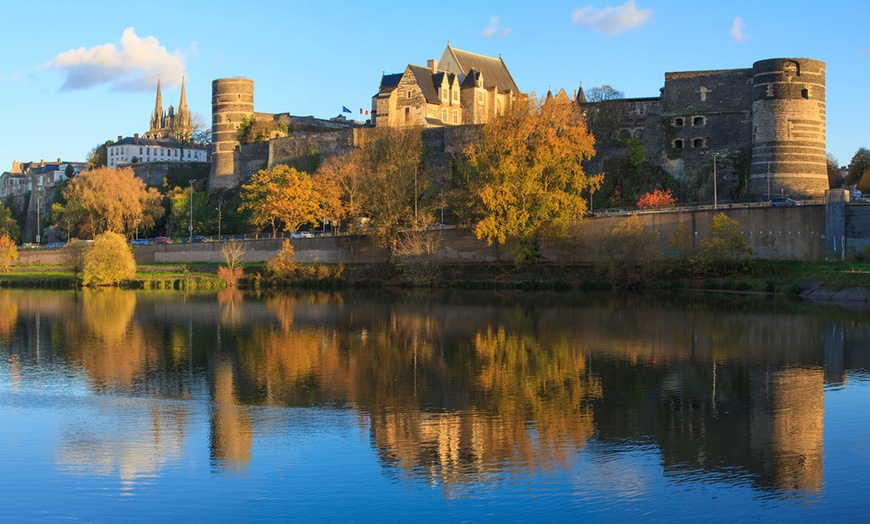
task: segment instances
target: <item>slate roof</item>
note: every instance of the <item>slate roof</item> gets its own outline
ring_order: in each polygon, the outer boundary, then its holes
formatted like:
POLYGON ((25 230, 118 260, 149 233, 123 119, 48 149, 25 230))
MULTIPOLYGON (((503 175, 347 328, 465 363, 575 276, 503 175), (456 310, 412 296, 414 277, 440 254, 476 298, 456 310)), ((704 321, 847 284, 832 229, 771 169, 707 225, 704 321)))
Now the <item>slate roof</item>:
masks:
POLYGON ((427 103, 436 104, 441 104, 441 100, 433 83, 433 72, 427 67, 413 65, 409 65, 408 68, 415 77, 417 83, 422 91, 427 103))
POLYGON ((404 73, 397 73, 395 74, 384 74, 381 81, 380 85, 380 89, 389 88, 396 88, 404 73))
POLYGON ((188 145, 185 146, 179 142, 173 140, 163 139, 156 139, 140 137, 137 139, 133 137, 125 137, 118 141, 114 142, 111 146, 126 145, 135 145, 152 147, 175 148, 179 148, 183 147, 188 150, 200 150, 207 151, 207 148, 188 145))
POLYGON ((510 91, 519 94, 520 92, 502 59, 489 57, 470 52, 457 49, 448 45, 446 52, 452 53, 460 67, 462 74, 467 76, 472 69, 482 73, 484 83, 483 87, 490 89, 494 87, 503 92, 510 91))

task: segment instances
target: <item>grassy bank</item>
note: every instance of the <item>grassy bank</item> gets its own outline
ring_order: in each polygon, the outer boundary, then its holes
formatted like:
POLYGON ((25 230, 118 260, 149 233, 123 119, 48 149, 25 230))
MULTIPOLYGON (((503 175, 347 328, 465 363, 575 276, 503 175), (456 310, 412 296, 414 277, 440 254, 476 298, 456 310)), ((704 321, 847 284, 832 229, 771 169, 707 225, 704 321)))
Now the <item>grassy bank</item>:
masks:
MULTIPOLYGON (((538 264, 521 267, 505 264, 481 264, 404 267, 384 264, 335 267, 321 264, 300 264, 295 278, 279 281, 266 277, 263 264, 244 265, 245 276, 239 283, 239 287, 251 289, 294 287, 331 288, 423 287, 449 289, 513 289, 570 291, 618 290, 707 290, 798 295, 813 289, 824 289, 833 292, 857 288, 870 288, 870 263, 830 263, 747 261, 720 267, 702 267, 692 263, 669 261, 626 267, 607 265, 568 265, 538 264)), ((213 264, 157 264, 137 267, 136 279, 123 282, 121 287, 135 289, 221 289, 227 285, 216 276, 217 266, 213 264)), ((76 287, 76 277, 70 272, 55 266, 13 266, 9 273, 0 273, 0 287, 30 287, 68 289, 76 287)))

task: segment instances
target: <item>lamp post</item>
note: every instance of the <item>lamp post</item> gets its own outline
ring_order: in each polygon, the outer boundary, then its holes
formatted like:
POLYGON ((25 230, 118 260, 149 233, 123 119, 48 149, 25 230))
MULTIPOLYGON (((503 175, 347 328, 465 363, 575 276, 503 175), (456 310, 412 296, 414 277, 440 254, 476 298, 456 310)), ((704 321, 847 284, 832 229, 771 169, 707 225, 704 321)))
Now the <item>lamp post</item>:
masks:
POLYGON ((193 185, 195 181, 194 179, 189 179, 190 185, 190 211, 189 234, 189 242, 192 243, 193 231, 193 194, 194 190, 193 185))
POLYGON ((713 171, 714 185, 714 209, 717 209, 718 204, 717 189, 717 161, 718 153, 713 153, 714 167, 713 171))
POLYGON ((41 227, 40 221, 41 217, 41 193, 42 187, 41 185, 37 187, 37 207, 36 211, 37 219, 36 242, 37 245, 40 245, 41 239, 40 231, 41 227))
POLYGON ((218 241, 222 240, 221 239, 221 223, 222 213, 221 209, 222 205, 222 198, 220 198, 218 204, 218 241))

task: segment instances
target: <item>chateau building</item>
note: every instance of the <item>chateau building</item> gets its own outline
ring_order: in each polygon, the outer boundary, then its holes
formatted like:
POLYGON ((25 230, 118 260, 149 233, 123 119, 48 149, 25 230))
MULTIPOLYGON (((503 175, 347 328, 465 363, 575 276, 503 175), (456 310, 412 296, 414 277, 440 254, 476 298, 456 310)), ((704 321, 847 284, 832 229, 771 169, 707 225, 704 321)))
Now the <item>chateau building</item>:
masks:
POLYGON ((453 48, 449 42, 439 62, 428 60, 426 67, 409 64, 402 73, 383 75, 378 92, 372 99, 372 120, 375 126, 416 126, 433 127, 451 125, 481 124, 502 113, 517 99, 525 96, 517 87, 502 58, 493 58, 453 48))

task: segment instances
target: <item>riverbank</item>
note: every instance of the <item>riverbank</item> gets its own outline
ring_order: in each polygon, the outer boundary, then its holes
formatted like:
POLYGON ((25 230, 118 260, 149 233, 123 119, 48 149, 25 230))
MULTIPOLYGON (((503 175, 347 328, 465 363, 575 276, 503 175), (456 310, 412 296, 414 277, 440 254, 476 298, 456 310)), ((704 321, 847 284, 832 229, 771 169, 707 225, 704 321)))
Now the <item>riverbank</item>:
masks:
MULTIPOLYGON (((488 290, 514 289, 521 290, 588 291, 627 290, 698 290, 774 294, 809 297, 815 300, 834 301, 844 300, 870 302, 870 263, 815 263, 788 261, 777 262, 754 260, 723 267, 703 267, 687 262, 660 262, 628 267, 589 264, 575 265, 537 264, 519 267, 507 264, 440 265, 419 267, 384 264, 349 265, 299 264, 295 278, 279 281, 266 277, 263 263, 244 265, 245 275, 239 283, 241 289, 306 288, 352 288, 417 287, 443 289, 488 290)), ((227 285, 217 277, 217 264, 155 264, 138 266, 136 278, 122 283, 121 287, 132 289, 221 289, 227 285)), ((56 266, 13 266, 10 272, 0 274, 0 287, 70 289, 76 286, 75 274, 56 266)))

